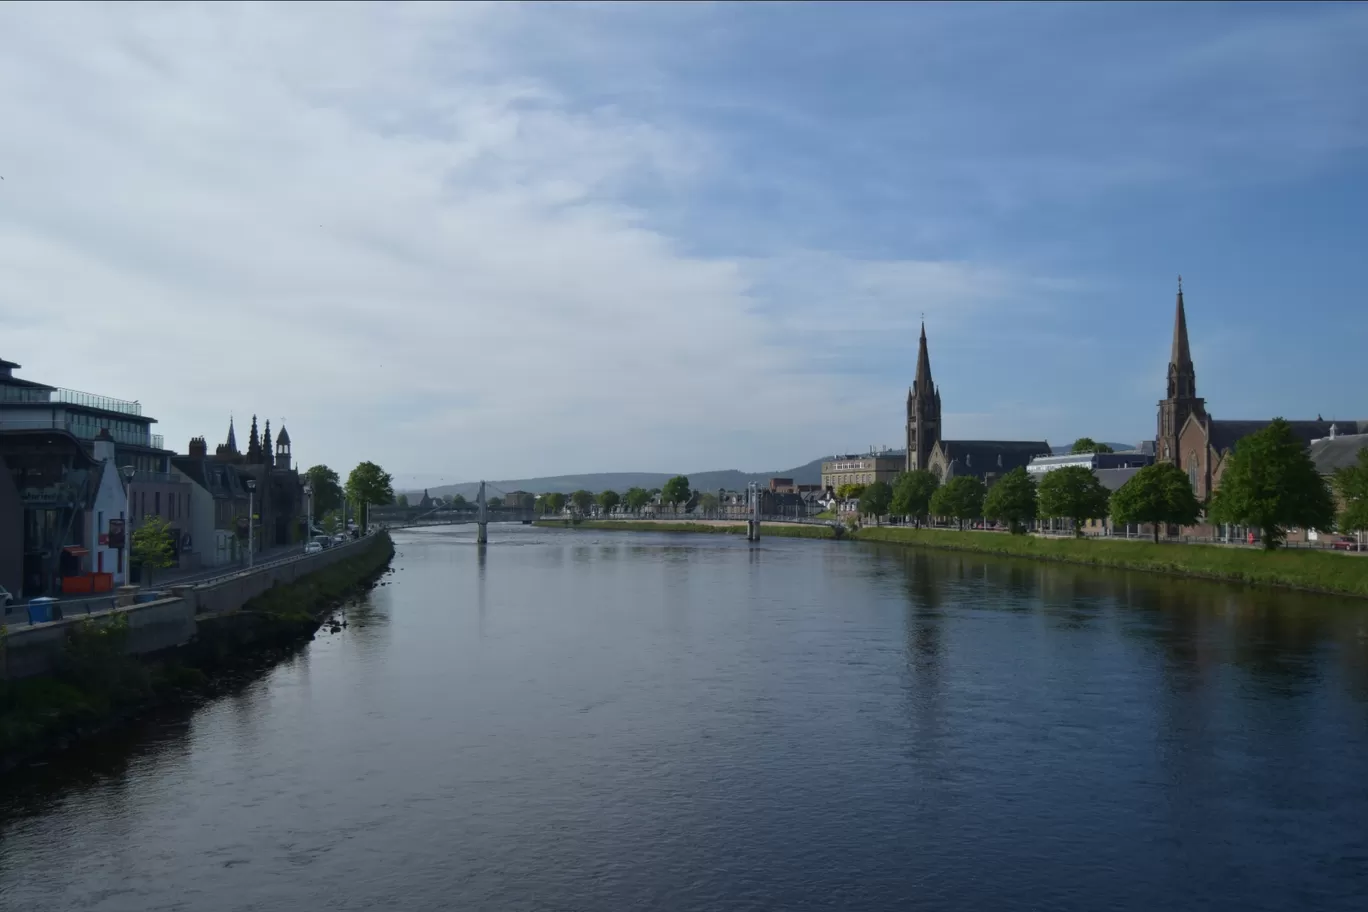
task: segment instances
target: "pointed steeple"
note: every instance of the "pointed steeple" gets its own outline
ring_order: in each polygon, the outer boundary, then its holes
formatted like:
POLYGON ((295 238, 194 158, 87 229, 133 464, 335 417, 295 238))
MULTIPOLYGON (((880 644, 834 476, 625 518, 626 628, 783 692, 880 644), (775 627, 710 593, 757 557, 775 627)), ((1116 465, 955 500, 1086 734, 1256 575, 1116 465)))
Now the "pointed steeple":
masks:
POLYGON ((1176 304, 1175 321, 1171 355, 1171 365, 1181 368, 1190 368, 1192 364, 1181 281, 1181 276, 1179 276, 1176 304))
POLYGON ((261 445, 262 449, 262 461, 268 466, 273 466, 274 462, 274 458, 269 420, 268 418, 265 424, 261 445))
POLYGON ((914 393, 919 396, 931 394, 934 390, 932 380, 924 321, 921 326, 916 372, 914 382, 914 393))
POLYGON ((230 416, 230 425, 228 431, 225 445, 228 452, 233 453, 237 453, 237 446, 233 421, 231 414, 230 416))
POLYGON ((248 462, 254 464, 260 462, 261 456, 261 449, 256 416, 253 415, 252 420, 247 454, 248 462))

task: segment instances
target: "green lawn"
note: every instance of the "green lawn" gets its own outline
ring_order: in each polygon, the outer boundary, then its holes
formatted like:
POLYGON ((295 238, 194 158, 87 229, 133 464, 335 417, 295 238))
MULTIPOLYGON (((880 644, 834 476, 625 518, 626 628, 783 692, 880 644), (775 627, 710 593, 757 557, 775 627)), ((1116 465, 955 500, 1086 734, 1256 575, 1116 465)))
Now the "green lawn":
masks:
POLYGON ((964 532, 905 528, 865 527, 855 533, 856 540, 889 543, 1140 570, 1368 597, 1368 557, 1313 550, 1284 550, 1269 552, 1254 549, 1188 544, 1157 544, 1145 541, 1127 541, 1055 539, 987 532, 964 532))

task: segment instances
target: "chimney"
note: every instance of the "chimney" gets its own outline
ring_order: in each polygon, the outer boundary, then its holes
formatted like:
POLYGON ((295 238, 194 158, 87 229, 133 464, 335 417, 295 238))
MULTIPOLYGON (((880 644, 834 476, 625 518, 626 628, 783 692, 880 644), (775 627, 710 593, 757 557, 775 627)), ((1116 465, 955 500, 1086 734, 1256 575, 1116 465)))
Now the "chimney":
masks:
POLYGON ((98 462, 104 462, 113 463, 115 459, 115 443, 107 428, 101 428, 94 439, 93 450, 93 457, 98 462))
POLYGON ((191 438, 188 447, 188 456, 196 458, 202 458, 207 457, 207 443, 205 438, 203 436, 191 438))

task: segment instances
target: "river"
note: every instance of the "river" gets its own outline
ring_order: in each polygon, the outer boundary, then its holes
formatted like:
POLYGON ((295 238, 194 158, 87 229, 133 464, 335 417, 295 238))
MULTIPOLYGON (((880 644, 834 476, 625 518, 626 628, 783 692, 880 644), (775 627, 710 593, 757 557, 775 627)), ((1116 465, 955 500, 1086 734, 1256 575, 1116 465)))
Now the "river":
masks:
POLYGON ((471 529, 399 532, 393 575, 347 613, 349 624, 225 698, 169 715, 0 782, 0 908, 8 910, 643 910, 1351 910, 1368 909, 1368 603, 1132 574, 859 544, 770 538, 753 547, 738 537, 548 530, 494 525, 488 549, 475 548, 471 529))

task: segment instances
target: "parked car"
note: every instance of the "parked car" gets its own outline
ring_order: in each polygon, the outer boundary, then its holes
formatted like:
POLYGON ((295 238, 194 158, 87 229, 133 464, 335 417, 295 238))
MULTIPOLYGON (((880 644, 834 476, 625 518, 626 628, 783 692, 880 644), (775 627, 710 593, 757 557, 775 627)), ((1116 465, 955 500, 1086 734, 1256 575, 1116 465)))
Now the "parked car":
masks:
POLYGON ((319 542, 312 541, 306 544, 305 553, 317 553, 323 551, 323 546, 319 542))
POLYGON ((1353 538, 1342 536, 1334 540, 1331 545, 1332 550, 1349 551, 1358 551, 1363 549, 1359 543, 1353 538))

